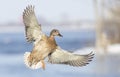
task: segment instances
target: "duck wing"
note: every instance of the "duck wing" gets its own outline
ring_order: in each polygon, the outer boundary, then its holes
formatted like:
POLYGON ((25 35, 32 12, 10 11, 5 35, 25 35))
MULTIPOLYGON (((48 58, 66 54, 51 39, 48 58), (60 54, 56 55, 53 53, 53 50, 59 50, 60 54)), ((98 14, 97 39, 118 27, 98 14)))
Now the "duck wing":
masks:
POLYGON ((25 26, 26 38, 28 42, 32 42, 37 40, 39 37, 39 40, 42 34, 43 34, 41 29, 41 25, 39 24, 35 15, 34 8, 34 6, 30 5, 31 6, 27 6, 24 10, 23 15, 23 21, 25 26))
POLYGON ((76 67, 80 66, 84 66, 88 64, 89 64, 90 60, 91 62, 94 54, 93 53, 92 51, 91 53, 84 55, 74 54, 64 50, 59 47, 53 52, 53 53, 49 55, 48 59, 48 63, 49 62, 53 64, 66 64, 72 66, 78 66, 76 67))

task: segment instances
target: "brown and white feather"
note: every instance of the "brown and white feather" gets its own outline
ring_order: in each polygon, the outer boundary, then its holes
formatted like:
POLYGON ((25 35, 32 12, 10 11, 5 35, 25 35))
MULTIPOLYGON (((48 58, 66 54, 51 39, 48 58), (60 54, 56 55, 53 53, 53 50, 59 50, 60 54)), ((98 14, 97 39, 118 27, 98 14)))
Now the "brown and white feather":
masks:
POLYGON ((49 60, 47 61, 53 64, 66 64, 72 66, 84 66, 88 64, 89 64, 90 60, 91 62, 94 54, 92 52, 86 55, 84 55, 74 54, 64 50, 59 47, 50 55, 49 56, 49 60))
POLYGON ((25 10, 24 8, 23 17, 23 21, 25 26, 26 36, 27 41, 30 42, 37 40, 39 37, 40 39, 40 37, 42 33, 41 28, 41 24, 40 26, 35 15, 34 8, 34 6, 28 6, 28 8, 27 6, 25 10))

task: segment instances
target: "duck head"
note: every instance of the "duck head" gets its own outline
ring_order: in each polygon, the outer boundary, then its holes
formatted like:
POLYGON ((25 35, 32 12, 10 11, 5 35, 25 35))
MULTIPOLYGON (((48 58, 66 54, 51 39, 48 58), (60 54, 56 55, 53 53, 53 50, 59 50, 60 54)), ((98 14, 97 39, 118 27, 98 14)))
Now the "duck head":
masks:
POLYGON ((55 29, 54 29, 50 32, 50 36, 57 36, 64 37, 60 34, 59 30, 55 29))

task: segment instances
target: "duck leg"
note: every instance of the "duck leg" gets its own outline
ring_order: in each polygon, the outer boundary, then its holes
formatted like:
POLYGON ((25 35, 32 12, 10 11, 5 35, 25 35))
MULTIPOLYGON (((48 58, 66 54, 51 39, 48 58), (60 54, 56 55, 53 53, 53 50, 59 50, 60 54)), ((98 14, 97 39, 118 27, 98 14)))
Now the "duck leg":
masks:
POLYGON ((42 69, 45 70, 45 64, 44 60, 41 60, 42 65, 42 69))

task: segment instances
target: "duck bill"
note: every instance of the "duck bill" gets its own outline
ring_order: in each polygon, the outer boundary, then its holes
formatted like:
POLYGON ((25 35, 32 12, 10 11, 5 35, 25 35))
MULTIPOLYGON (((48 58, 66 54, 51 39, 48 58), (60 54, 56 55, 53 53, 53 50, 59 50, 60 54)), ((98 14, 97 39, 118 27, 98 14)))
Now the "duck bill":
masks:
POLYGON ((63 37, 61 34, 58 34, 58 36, 63 37))

